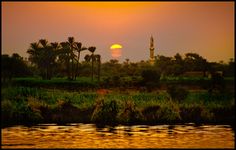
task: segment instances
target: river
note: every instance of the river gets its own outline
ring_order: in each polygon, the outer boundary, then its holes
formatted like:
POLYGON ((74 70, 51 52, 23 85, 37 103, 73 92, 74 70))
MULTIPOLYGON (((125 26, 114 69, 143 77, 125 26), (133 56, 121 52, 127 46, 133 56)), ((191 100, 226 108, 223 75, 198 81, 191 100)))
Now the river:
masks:
POLYGON ((94 124, 85 124, 79 123, 77 124, 71 124, 63 126, 52 124, 42 124, 30 127, 24 126, 14 126, 1 129, 2 133, 2 140, 1 147, 4 148, 235 148, 234 141, 235 138, 234 131, 230 125, 209 125, 195 126, 194 124, 172 125, 155 125, 151 126, 147 125, 140 125, 126 126, 120 125, 112 128, 112 127, 97 128, 94 124))

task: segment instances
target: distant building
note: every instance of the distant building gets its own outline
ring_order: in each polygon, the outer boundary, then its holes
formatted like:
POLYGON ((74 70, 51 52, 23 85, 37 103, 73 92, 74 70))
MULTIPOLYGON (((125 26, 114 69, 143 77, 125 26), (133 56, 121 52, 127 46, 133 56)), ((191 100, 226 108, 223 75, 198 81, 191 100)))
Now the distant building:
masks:
POLYGON ((154 45, 154 41, 152 36, 151 35, 150 44, 150 64, 153 65, 155 61, 154 54, 154 48, 155 50, 154 45))

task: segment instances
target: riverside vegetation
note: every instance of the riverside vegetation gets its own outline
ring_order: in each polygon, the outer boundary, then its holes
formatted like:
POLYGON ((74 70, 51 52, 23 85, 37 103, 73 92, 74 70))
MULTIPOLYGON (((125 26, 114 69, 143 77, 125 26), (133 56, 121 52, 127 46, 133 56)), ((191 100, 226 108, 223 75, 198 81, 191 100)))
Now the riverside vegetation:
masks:
POLYGON ((149 92, 144 91, 143 89, 117 89, 113 88, 112 90, 104 89, 90 89, 74 91, 68 91, 60 89, 48 89, 37 87, 15 86, 7 86, 1 89, 1 99, 2 125, 26 124, 47 123, 54 123, 63 124, 76 122, 93 123, 104 125, 129 124, 165 124, 193 122, 198 124, 205 123, 221 123, 232 124, 234 121, 235 101, 233 92, 228 92, 222 93, 216 92, 210 93, 204 90, 189 91, 181 87, 176 87, 176 85, 172 85, 167 88, 167 90, 156 90, 149 92))
POLYGON ((2 55, 1 72, 1 122, 2 126, 21 124, 54 123, 63 124, 76 122, 93 123, 100 125, 135 124, 171 124, 192 122, 197 123, 208 123, 233 124, 235 119, 234 76, 234 61, 232 58, 228 64, 223 63, 209 62, 205 59, 197 54, 193 53, 186 53, 184 59, 178 52, 174 57, 156 56, 154 65, 150 65, 149 61, 142 61, 135 63, 130 62, 129 59, 122 63, 117 60, 111 60, 101 64, 101 56, 95 53, 96 47, 92 46, 86 48, 79 42, 75 42, 74 37, 69 37, 68 41, 59 43, 48 43, 47 39, 42 39, 38 42, 32 43, 27 51, 30 62, 26 63, 20 55, 14 54, 10 57, 7 55, 2 55), (80 59, 80 53, 85 51, 92 53, 86 55, 83 62, 80 59), (188 76, 190 71, 194 75, 188 76), (194 72, 199 74, 203 75, 195 75, 194 72))

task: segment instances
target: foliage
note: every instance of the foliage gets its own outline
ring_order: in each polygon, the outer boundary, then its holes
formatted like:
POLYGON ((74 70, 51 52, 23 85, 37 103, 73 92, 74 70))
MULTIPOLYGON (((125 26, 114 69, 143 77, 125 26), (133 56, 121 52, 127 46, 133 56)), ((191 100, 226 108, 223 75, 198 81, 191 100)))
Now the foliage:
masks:
POLYGON ((116 124, 117 122, 117 115, 119 110, 118 106, 117 101, 113 100, 108 101, 104 101, 104 99, 102 99, 97 101, 96 100, 95 108, 91 118, 91 120, 99 124, 105 124, 103 125, 110 124, 116 124))
POLYGON ((152 91, 153 88, 159 84, 160 76, 161 75, 157 73, 157 71, 149 69, 147 70, 143 70, 141 75, 143 79, 142 81, 142 85, 146 86, 148 89, 148 91, 152 91))
POLYGON ((225 88, 225 83, 224 79, 221 75, 217 73, 213 73, 210 81, 209 88, 209 93, 211 93, 215 91, 220 93, 224 92, 225 88))
POLYGON ((20 55, 16 53, 15 53, 10 57, 7 55, 1 55, 1 79, 2 77, 3 81, 10 80, 14 77, 24 77, 32 75, 32 74, 29 68, 24 61, 22 57, 20 57, 20 55))
POLYGON ((180 102, 184 101, 184 100, 187 96, 189 93, 188 91, 183 88, 177 86, 171 85, 173 86, 169 86, 167 89, 167 92, 170 96, 172 100, 174 100, 178 102, 180 102))
POLYGON ((136 91, 126 93, 122 93, 115 91, 101 95, 101 94, 90 91, 91 92, 67 92, 59 90, 49 90, 33 88, 19 87, 12 88, 8 87, 3 89, 1 95, 1 104, 2 120, 3 124, 12 124, 48 122, 54 123, 83 122, 114 125, 118 123, 125 124, 140 124, 145 123, 158 124, 163 123, 194 122, 198 123, 209 122, 218 122, 229 123, 233 121, 235 108, 234 95, 227 95, 220 97, 214 97, 218 99, 212 99, 208 92, 190 92, 186 98, 179 103, 169 100, 168 93, 164 92, 152 93, 140 93, 136 91))
POLYGON ((120 119, 119 120, 120 122, 125 123, 140 123, 138 122, 142 121, 143 116, 141 112, 137 107, 134 102, 135 101, 127 100, 123 103, 123 107, 122 107, 123 109, 119 116, 120 119))

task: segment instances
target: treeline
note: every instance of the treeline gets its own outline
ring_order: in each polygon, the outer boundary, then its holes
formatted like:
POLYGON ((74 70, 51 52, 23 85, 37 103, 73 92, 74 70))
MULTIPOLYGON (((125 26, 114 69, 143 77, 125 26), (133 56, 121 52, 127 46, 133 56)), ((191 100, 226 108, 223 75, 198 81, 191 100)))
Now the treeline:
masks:
POLYGON ((101 63, 101 57, 99 54, 95 54, 96 46, 84 47, 81 42, 76 42, 74 37, 68 37, 67 41, 58 43, 59 42, 53 42, 49 43, 46 39, 41 39, 37 42, 31 43, 30 48, 26 51, 29 55, 29 62, 25 61, 22 57, 17 54, 13 54, 12 56, 5 55, 1 55, 2 59, 1 68, 2 66, 2 80, 10 79, 14 77, 39 76, 43 79, 49 80, 54 77, 67 77, 68 80, 75 80, 79 76, 91 76, 92 82, 96 76, 96 81, 100 81, 100 77, 106 81, 114 80, 114 85, 122 77, 131 77, 134 81, 141 77, 147 76, 145 80, 158 78, 173 77, 179 77, 184 76, 188 72, 202 72, 203 76, 206 77, 210 74, 213 74, 220 71, 224 77, 234 77, 234 67, 235 63, 233 59, 232 59, 227 63, 208 62, 205 58, 195 53, 186 53, 184 57, 178 53, 172 57, 168 57, 161 55, 156 55, 154 65, 150 65, 149 61, 131 62, 128 58, 123 62, 113 59, 107 62, 101 63), (82 51, 88 51, 92 54, 85 56, 82 60, 80 57, 82 51), (154 75, 147 75, 152 74, 154 75))
POLYGON ((89 48, 82 46, 82 42, 76 42, 74 38, 75 37, 68 37, 68 41, 59 43, 58 42, 54 42, 50 43, 45 39, 41 39, 37 42, 32 43, 31 42, 30 47, 27 51, 28 55, 29 53, 29 58, 30 62, 34 65, 37 70, 39 75, 44 79, 48 79, 49 80, 56 75, 65 76, 70 80, 75 80, 78 75, 79 71, 80 57, 81 52, 87 50, 91 52, 91 55, 86 55, 85 57, 87 62, 92 61, 92 73, 93 71, 94 62, 98 62, 100 65, 100 55, 94 54, 96 47, 92 46, 88 47, 89 48))
POLYGON ((27 65, 23 59, 19 54, 15 53, 10 56, 6 54, 1 55, 1 80, 4 82, 8 80, 11 80, 11 78, 16 77, 22 77, 33 76, 33 68, 27 65))

